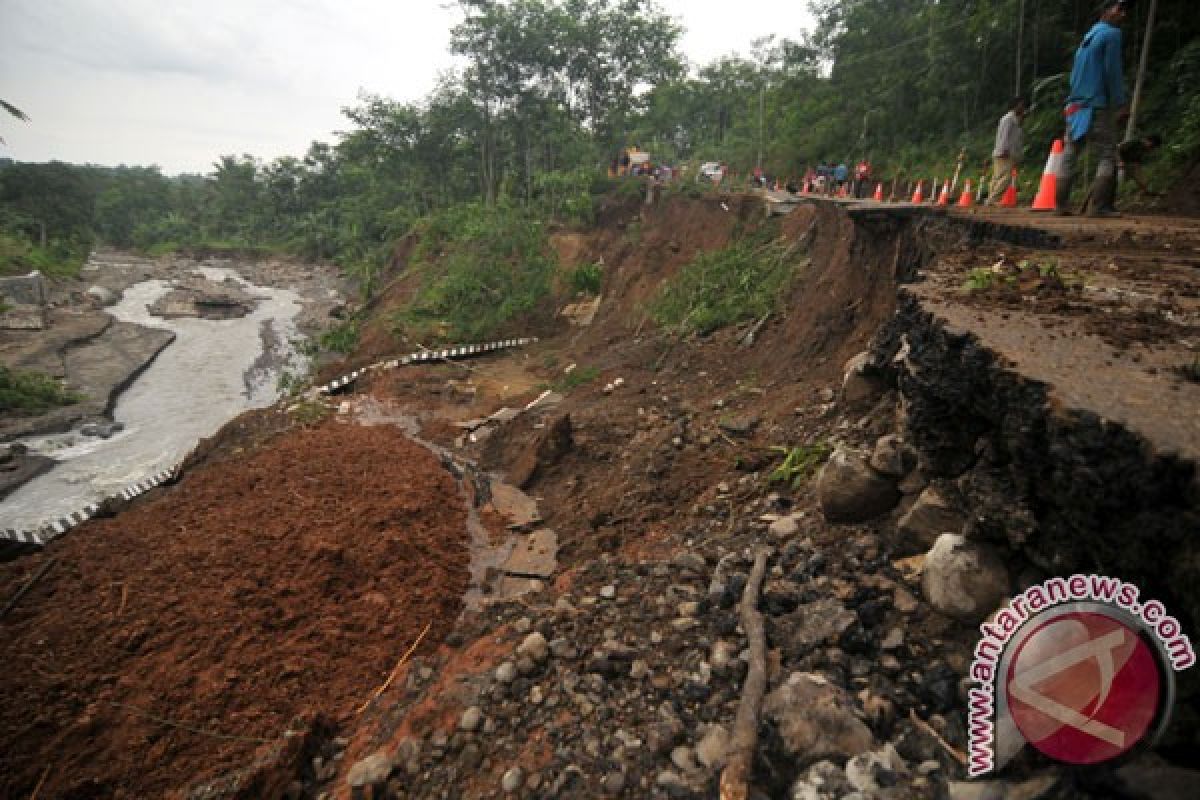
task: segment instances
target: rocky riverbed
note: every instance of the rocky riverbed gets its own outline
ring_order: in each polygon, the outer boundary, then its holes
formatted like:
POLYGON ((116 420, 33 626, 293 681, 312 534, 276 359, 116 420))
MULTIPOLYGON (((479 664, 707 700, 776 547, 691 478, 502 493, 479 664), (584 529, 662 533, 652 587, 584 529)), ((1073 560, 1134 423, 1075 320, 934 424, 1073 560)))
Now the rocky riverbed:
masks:
MULTIPOLYGON (((313 335, 334 321, 329 314, 342 305, 342 283, 332 268, 281 261, 237 261, 229 259, 143 258, 110 251, 98 251, 86 264, 78 282, 50 285, 42 329, 9 330, 0 339, 0 356, 11 367, 38 371, 59 380, 82 397, 78 402, 39 414, 9 413, 0 418, 0 442, 40 435, 66 434, 53 442, 29 441, 29 448, 7 448, 0 474, 0 498, 8 494, 48 466, 46 460, 96 438, 105 439, 122 430, 129 421, 114 420, 118 398, 183 331, 195 326, 172 324, 166 320, 227 321, 254 315, 266 296, 278 290, 295 291, 296 303, 283 328, 274 324, 277 312, 266 311, 260 324, 242 343, 230 342, 235 351, 250 353, 254 363, 242 383, 248 399, 268 387, 272 391, 280 370, 298 368, 288 362, 291 343, 286 337, 313 335), (147 302, 140 299, 152 285, 156 296, 147 302)), ((191 399, 202 407, 206 403, 202 391, 191 399)), ((195 362, 192 370, 212 368, 195 362)))

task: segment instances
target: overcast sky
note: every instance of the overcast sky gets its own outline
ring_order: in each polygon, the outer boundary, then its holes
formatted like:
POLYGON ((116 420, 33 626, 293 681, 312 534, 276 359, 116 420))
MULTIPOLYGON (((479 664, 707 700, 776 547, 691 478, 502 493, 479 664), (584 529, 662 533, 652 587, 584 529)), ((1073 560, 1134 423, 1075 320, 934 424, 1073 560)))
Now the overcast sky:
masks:
MULTIPOLYGON (((0 111, 0 155, 23 161, 59 160, 103 164, 159 164, 167 174, 185 171, 208 172, 219 155, 249 153, 267 160, 283 155, 302 155, 312 140, 333 141, 333 132, 348 126, 339 109, 354 103, 360 89, 404 101, 419 101, 433 88, 439 72, 454 66, 447 49, 450 28, 460 18, 453 3, 442 0, 0 0, 0 97, 21 109, 32 119, 24 124, 0 111)), ((739 0, 735 3, 702 0, 660 0, 660 5, 686 28, 681 47, 690 61, 699 65, 734 51, 749 56, 751 40, 767 34, 796 38, 811 21, 801 0, 739 0)))

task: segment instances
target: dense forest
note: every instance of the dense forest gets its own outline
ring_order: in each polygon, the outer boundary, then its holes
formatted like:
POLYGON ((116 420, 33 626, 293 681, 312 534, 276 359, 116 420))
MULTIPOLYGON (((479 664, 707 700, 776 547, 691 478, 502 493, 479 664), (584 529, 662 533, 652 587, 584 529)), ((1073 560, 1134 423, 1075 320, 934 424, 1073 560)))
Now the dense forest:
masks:
MULTIPOLYGON (((272 249, 312 259, 333 259, 368 285, 397 238, 443 213, 503 227, 528 218, 584 221, 609 182, 605 169, 621 149, 636 143, 660 162, 680 166, 721 159, 740 177, 759 164, 772 175, 795 175, 816 161, 871 159, 880 177, 947 175, 962 152, 971 171, 988 158, 997 120, 1015 93, 1029 99, 1025 182, 1033 181, 1059 128, 1073 50, 1095 19, 1096 0, 810 0, 816 27, 796 40, 773 36, 768 18, 752 53, 702 65, 688 64, 680 51, 680 28, 650 0, 458 0, 461 16, 450 43, 462 66, 419 104, 365 95, 343 111, 350 125, 333 143, 314 142, 306 153, 265 162, 251 155, 221 155, 207 175, 164 176, 156 167, 105 167, 0 162, 0 273, 36 268, 69 273, 95 241, 152 251, 192 246, 272 249)), ((1200 23, 1191 0, 1162 0, 1158 5, 1138 128, 1163 134, 1168 146, 1150 175, 1161 187, 1190 167, 1200 153, 1200 23)), ((1126 76, 1131 89, 1146 31, 1150 1, 1136 4, 1125 26, 1126 76)), ((28 124, 7 116, 5 124, 28 124)))

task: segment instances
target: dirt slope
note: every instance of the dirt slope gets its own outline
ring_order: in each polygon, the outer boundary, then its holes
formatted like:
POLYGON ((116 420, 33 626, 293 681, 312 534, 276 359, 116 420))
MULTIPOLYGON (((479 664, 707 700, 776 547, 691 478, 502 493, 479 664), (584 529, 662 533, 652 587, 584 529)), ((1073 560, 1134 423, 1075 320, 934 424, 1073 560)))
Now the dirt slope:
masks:
POLYGON ((330 420, 315 428, 291 430, 250 456, 190 471, 181 483, 113 519, 94 521, 51 545, 43 554, 0 567, 0 593, 8 598, 49 558, 55 564, 0 625, 0 648, 7 671, 0 693, 0 797, 27 797, 43 778, 40 797, 164 797, 252 765, 284 760, 282 783, 261 786, 250 796, 278 796, 294 772, 304 734, 314 727, 346 724, 428 622, 430 643, 444 637, 455 619, 466 587, 465 518, 457 487, 429 453, 394 429, 361 427, 330 420), (282 737, 288 729, 302 736, 293 742, 282 737))

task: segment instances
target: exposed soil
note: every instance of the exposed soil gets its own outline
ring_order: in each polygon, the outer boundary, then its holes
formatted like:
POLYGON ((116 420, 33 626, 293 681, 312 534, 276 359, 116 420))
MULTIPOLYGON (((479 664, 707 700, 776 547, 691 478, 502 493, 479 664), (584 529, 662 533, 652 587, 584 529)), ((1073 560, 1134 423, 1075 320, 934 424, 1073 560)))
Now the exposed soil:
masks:
POLYGON ((7 671, 0 698, 0 797, 27 797, 44 777, 40 797, 164 797, 263 760, 287 730, 303 732, 320 720, 344 726, 429 623, 428 644, 442 640, 457 617, 467 582, 465 516, 458 488, 430 453, 391 428, 365 428, 331 419, 312 429, 292 429, 250 455, 194 469, 178 484, 113 518, 90 523, 55 543, 42 554, 0 567, 0 592, 8 598, 49 558, 56 563, 0 624, 0 648, 7 671))
MULTIPOLYGON (((603 299, 590 328, 539 318, 538 330, 554 334, 533 347, 459 364, 435 364, 367 375, 353 389, 420 421, 422 437, 481 467, 521 478, 558 537, 560 572, 517 600, 495 599, 454 619, 467 581, 462 511, 454 485, 429 455, 392 429, 326 422, 314 431, 287 432, 277 411, 245 416, 201 448, 182 483, 110 521, 79 529, 40 556, 3 569, 0 585, 9 593, 49 555, 61 560, 0 627, 18 676, 3 691, 4 791, 27 793, 52 762, 42 797, 90 796, 154 796, 253 766, 280 781, 240 796, 289 796, 348 798, 351 767, 375 753, 389 764, 375 797, 712 797, 717 772, 694 765, 702 737, 733 720, 745 671, 736 605, 756 545, 774 548, 764 599, 772 688, 795 672, 818 673, 850 698, 847 714, 868 728, 873 747, 895 746, 906 766, 874 773, 870 798, 942 797, 965 773, 954 752, 967 746, 962 686, 978 628, 939 613, 921 599, 921 551, 896 526, 932 478, 955 497, 961 488, 999 546, 1020 511, 1052 533, 1005 551, 1014 586, 1041 575, 1029 556, 1059 551, 1090 567, 1120 563, 1120 551, 1096 551, 1080 531, 1115 519, 1126 537, 1141 521, 1171 517, 1174 532, 1197 517, 1183 461, 1155 462, 1123 426, 1164 417, 1152 440, 1191 441, 1185 388, 1152 413, 1170 380, 1147 370, 1186 351, 1178 336, 1194 311, 1196 234, 1185 223, 1138 224, 1136 242, 1111 222, 1021 228, 1016 217, 974 215, 988 232, 890 214, 848 215, 826 202, 768 222, 757 198, 710 196, 647 205, 625 198, 603 209, 595 232, 557 232, 551 240, 564 266, 604 262, 603 299), (781 309, 745 344, 752 323, 684 341, 657 331, 644 309, 659 287, 697 254, 761 225, 798 244, 809 258, 781 309), (912 437, 925 447, 895 509, 862 525, 833 525, 820 512, 811 474, 779 481, 780 447, 837 443, 866 451, 890 432, 912 437), (214 741, 101 705, 115 700, 204 729, 275 740, 294 718, 323 719, 318 743, 267 770, 257 743, 214 741), (926 371, 857 399, 841 391, 846 360, 870 348, 898 360, 905 331, 926 371), (1087 273, 1087 290, 1038 274, 994 294, 961 291, 967 271, 999 260, 1045 259, 1052 250, 1062 273, 1087 273), (991 334, 1063 385, 1054 405, 1043 384, 1010 376, 1008 363, 971 337, 991 334), (524 405, 550 386, 564 399, 468 437, 461 423, 524 405), (431 618, 428 641, 365 714, 353 714, 431 618), (1105 402, 1129 405, 1115 425, 1050 418, 1055 408, 1105 408, 1105 402), (550 642, 540 659, 519 652, 531 630, 550 642), (925 302, 951 308, 958 333, 925 312, 925 302), (1087 463, 1058 470, 1045 441, 1087 463), (1098 330, 1127 357, 1097 352, 1098 330), (767 530, 781 516, 795 524, 787 534, 767 530), (162 539, 183 526, 203 539, 162 539), (569 366, 596 377, 572 384, 569 366), (138 758, 159 766, 135 777, 138 758), (519 769, 516 792, 500 788, 519 769), (164 600, 145 596, 147 579, 164 600)), ((1074 773, 1026 756, 1006 778, 1048 777, 1058 798, 1137 795, 1110 771, 1074 773)), ((387 310, 411 288, 406 241, 396 251, 397 280, 376 304, 360 350, 343 370, 412 348, 389 338, 387 310)), ((785 747, 777 723, 764 719, 754 781, 773 796, 786 796, 810 764, 785 747)), ((1197 689, 1186 685, 1166 747, 1188 755, 1196 735, 1197 689)), ((503 521, 484 509, 489 532, 499 539, 503 521)), ((996 796, 1027 796, 1015 785, 988 788, 996 796)))

